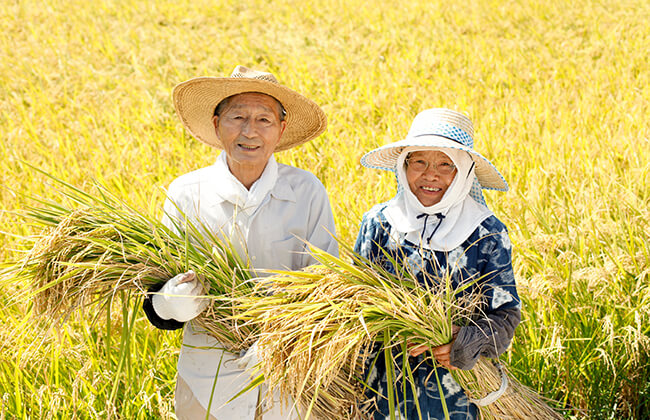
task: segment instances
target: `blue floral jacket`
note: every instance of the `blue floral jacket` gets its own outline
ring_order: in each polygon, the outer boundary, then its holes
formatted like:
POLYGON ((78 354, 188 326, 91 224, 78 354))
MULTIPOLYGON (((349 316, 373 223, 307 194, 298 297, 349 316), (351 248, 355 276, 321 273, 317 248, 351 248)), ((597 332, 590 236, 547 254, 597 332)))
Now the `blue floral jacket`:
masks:
MULTIPOLYGON (((486 218, 460 246, 448 252, 434 251, 423 248, 404 239, 404 234, 393 230, 383 213, 386 202, 375 206, 364 215, 355 246, 355 252, 394 273, 398 271, 391 260, 405 268, 420 282, 432 282, 445 273, 450 276, 454 287, 468 279, 479 279, 473 287, 480 287, 486 302, 486 307, 481 308, 486 317, 471 327, 462 327, 452 349, 451 361, 454 366, 470 369, 480 356, 496 357, 507 348, 520 318, 520 303, 511 262, 511 245, 506 227, 494 215, 486 218)), ((445 419, 436 376, 440 379, 445 403, 451 419, 474 419, 478 417, 478 408, 469 401, 464 391, 445 368, 436 365, 424 354, 415 358, 408 358, 412 370, 420 412, 423 419, 445 419)), ((386 395, 389 386, 393 386, 398 403, 395 418, 419 419, 411 384, 404 384, 400 376, 401 357, 395 367, 397 380, 392 384, 387 384, 385 363, 382 352, 378 352, 372 368, 367 372, 368 396, 375 398, 376 409, 374 419, 390 419, 389 407, 386 395)))

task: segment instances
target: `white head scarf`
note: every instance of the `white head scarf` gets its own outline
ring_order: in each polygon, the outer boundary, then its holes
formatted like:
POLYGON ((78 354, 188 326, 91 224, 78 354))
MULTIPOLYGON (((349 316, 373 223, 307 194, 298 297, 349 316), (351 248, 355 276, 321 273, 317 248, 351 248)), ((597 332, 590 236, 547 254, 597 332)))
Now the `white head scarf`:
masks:
POLYGON ((401 234, 405 234, 405 239, 424 248, 436 251, 449 251, 461 245, 482 222, 493 213, 485 206, 475 201, 469 194, 475 179, 473 160, 466 151, 460 150, 416 146, 404 148, 398 158, 396 167, 398 183, 398 193, 389 203, 384 213, 391 226, 401 234), (406 170, 404 162, 408 154, 420 150, 437 150, 446 154, 453 162, 457 169, 456 175, 440 201, 432 206, 426 207, 420 202, 410 189, 406 176, 406 170))

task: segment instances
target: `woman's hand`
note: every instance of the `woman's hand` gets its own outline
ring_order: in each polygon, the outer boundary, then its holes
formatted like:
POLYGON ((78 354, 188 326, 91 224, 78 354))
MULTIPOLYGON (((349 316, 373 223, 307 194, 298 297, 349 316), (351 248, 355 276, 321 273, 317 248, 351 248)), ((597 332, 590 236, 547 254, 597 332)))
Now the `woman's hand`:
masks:
POLYGON ((432 348, 432 353, 437 362, 441 365, 449 370, 453 370, 458 369, 450 364, 450 354, 452 346, 453 340, 450 343, 440 346, 432 348))
POLYGON ((421 345, 417 346, 409 347, 409 355, 412 357, 416 357, 418 356, 429 349, 429 346, 425 345, 421 345))
MULTIPOLYGON (((449 343, 439 346, 431 348, 432 353, 437 362, 446 368, 451 370, 456 368, 450 364, 450 354, 452 346, 460 327, 453 325, 452 328, 452 334, 453 338, 449 343)), ((424 352, 430 349, 427 345, 418 345, 420 346, 409 347, 409 355, 413 357, 417 357, 424 352)))

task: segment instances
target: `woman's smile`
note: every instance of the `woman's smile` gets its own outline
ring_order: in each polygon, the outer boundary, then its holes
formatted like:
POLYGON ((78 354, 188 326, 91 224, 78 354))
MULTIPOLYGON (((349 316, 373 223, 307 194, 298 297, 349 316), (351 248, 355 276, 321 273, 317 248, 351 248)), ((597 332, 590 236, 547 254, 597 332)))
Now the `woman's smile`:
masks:
POLYGON ((444 165, 453 165, 453 161, 444 153, 440 151, 417 151, 410 154, 406 160, 406 176, 410 190, 424 207, 429 207, 440 202, 445 193, 455 177, 456 170, 448 174, 443 174, 438 171, 438 168, 444 165), (418 170, 419 167, 424 167, 424 170, 418 170), (414 164, 409 164, 410 160, 414 164))

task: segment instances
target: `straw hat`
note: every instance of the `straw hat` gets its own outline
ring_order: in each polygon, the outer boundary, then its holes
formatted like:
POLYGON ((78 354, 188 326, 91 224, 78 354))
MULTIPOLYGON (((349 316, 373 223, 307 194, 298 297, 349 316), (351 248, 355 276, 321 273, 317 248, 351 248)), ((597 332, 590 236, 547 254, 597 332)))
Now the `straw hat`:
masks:
POLYGON ((380 147, 369 152, 361 158, 361 163, 367 167, 395 171, 397 159, 405 147, 420 147, 424 148, 433 147, 443 149, 456 149, 463 150, 469 153, 475 164, 475 174, 482 188, 504 191, 508 191, 508 185, 504 178, 490 161, 473 149, 473 138, 474 132, 472 123, 468 117, 459 112, 443 108, 435 108, 420 112, 414 119, 408 134, 405 139, 380 147))
POLYGON ((176 112, 185 127, 196 139, 218 149, 223 149, 222 144, 217 136, 212 121, 214 109, 223 99, 236 94, 251 92, 264 93, 278 100, 285 109, 287 126, 275 151, 286 150, 315 138, 325 130, 327 123, 326 116, 320 107, 312 101, 292 90, 279 84, 276 78, 270 73, 253 70, 242 66, 237 66, 230 77, 217 78, 213 77, 202 77, 194 78, 179 84, 173 89, 173 100, 176 112))

